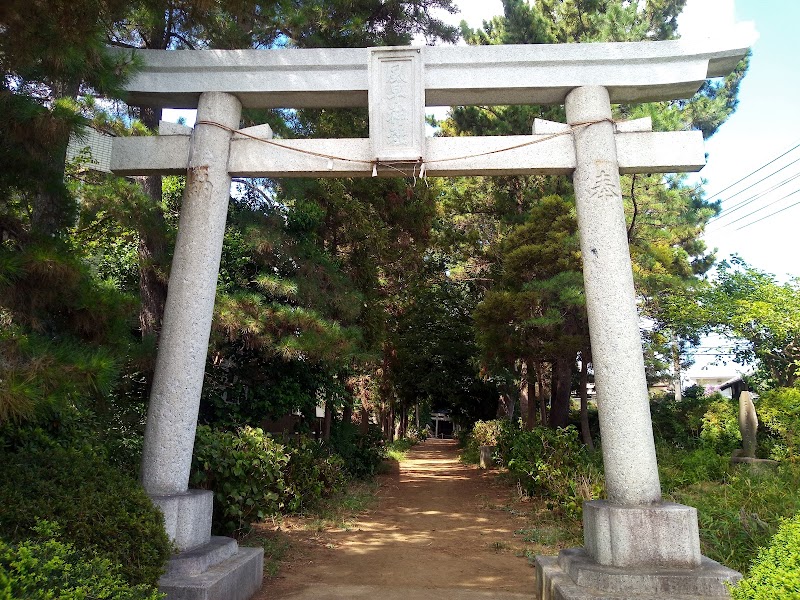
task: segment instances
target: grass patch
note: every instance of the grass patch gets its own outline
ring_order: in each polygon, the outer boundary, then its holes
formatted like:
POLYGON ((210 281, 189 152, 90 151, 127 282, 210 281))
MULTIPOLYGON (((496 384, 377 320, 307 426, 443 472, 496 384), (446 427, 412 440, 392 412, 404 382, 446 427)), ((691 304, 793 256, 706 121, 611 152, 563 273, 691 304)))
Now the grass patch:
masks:
POLYGON ((305 514, 304 525, 306 529, 317 531, 328 529, 342 529, 349 530, 352 526, 356 516, 375 505, 376 500, 377 482, 371 481, 363 481, 354 483, 341 493, 324 501, 312 511, 305 514))
POLYGON ((390 460, 394 460, 398 462, 405 460, 408 450, 415 445, 415 442, 407 438, 401 438, 386 445, 386 457, 390 460))
POLYGON ((796 493, 800 486, 800 464, 786 463, 774 469, 758 472, 745 465, 734 468, 723 481, 707 481, 695 483, 672 491, 669 499, 698 508, 702 552, 713 559, 746 574, 749 570, 750 562, 757 554, 759 548, 768 544, 771 537, 777 530, 782 518, 789 518, 800 510, 800 496, 796 493))
POLYGON ((261 529, 254 529, 248 536, 241 541, 243 546, 254 547, 263 547, 264 551, 264 572, 268 577, 272 578, 276 577, 280 569, 281 564, 286 558, 287 554, 292 546, 290 541, 285 534, 279 531, 268 531, 261 529))

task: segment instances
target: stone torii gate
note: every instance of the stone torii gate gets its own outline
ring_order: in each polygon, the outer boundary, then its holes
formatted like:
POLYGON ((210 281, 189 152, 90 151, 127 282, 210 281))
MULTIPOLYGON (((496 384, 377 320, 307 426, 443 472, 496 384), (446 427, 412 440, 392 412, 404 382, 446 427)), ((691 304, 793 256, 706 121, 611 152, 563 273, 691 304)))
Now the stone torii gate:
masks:
POLYGON ((148 415, 142 469, 142 484, 165 515, 166 527, 180 550, 160 586, 174 598, 247 598, 261 585, 260 551, 237 547, 234 541, 210 537, 212 492, 187 489, 232 177, 358 177, 571 174, 574 182, 608 499, 584 503, 585 548, 563 551, 558 558, 538 557, 535 593, 540 599, 622 597, 727 597, 724 581, 734 581, 739 574, 701 556, 696 509, 662 501, 655 451, 619 174, 697 171, 706 163, 701 132, 652 132, 649 119, 615 124, 610 104, 690 98, 707 78, 728 75, 747 51, 747 44, 668 41, 656 42, 507 46, 240 51, 139 51, 145 67, 128 85, 129 104, 198 109, 195 129, 163 123, 159 136, 114 139, 111 170, 120 175, 188 174, 148 415), (425 106, 565 103, 567 124, 536 120, 531 136, 425 138, 425 106), (369 107, 370 138, 274 140, 268 125, 239 129, 241 108, 369 107))

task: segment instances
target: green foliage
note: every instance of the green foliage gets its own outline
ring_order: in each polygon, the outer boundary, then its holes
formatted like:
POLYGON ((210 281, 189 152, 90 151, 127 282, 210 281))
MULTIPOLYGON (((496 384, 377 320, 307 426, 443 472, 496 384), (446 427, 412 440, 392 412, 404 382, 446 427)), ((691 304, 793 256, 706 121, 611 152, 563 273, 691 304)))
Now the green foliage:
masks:
POLYGON ((322 500, 330 497, 342 491, 347 483, 347 476, 343 459, 337 454, 329 454, 319 442, 307 437, 300 437, 288 443, 291 458, 286 468, 287 496, 286 508, 288 512, 299 513, 318 504, 322 500))
POLYGON ((732 568, 744 572, 760 547, 767 545, 769 539, 775 532, 782 518, 790 517, 800 510, 800 499, 796 492, 800 485, 800 467, 796 464, 788 463, 775 468, 757 471, 745 465, 734 468, 721 481, 702 481, 675 489, 669 495, 670 500, 697 507, 703 554, 732 568))
POLYGON ((678 448, 668 442, 662 442, 657 445, 658 466, 662 492, 666 494, 676 489, 687 486, 704 482, 724 482, 730 473, 730 460, 729 455, 720 455, 713 448, 705 447, 690 449, 678 448))
POLYGON ((425 398, 437 407, 446 406, 451 409, 452 418, 461 425, 491 416, 493 401, 498 395, 496 384, 481 379, 477 364, 478 350, 474 333, 473 313, 479 291, 469 284, 445 280, 414 290, 410 304, 399 318, 394 338, 395 349, 393 375, 394 389, 399 399, 409 405, 425 398))
POLYGON ((267 359, 260 352, 221 346, 217 347, 228 355, 227 360, 216 364, 210 359, 207 364, 200 410, 200 422, 225 428, 234 428, 262 421, 266 418, 277 418, 298 410, 305 415, 313 415, 319 393, 334 397, 341 386, 333 373, 320 366, 300 360, 267 359))
POLYGON ((572 516, 580 516, 582 512, 582 501, 600 498, 604 488, 603 478, 598 455, 590 453, 580 441, 578 429, 572 427, 553 429, 541 426, 529 431, 508 422, 503 428, 498 445, 498 453, 503 464, 508 467, 510 473, 527 493, 540 495, 552 500, 554 506, 572 516))
POLYGON ((729 262, 723 261, 718 268, 718 282, 702 297, 707 312, 706 319, 716 331, 732 338, 735 343, 735 359, 742 364, 755 363, 761 372, 759 377, 770 387, 792 387, 800 374, 800 296, 800 280, 793 280, 780 285, 773 275, 751 267, 735 255, 729 262))
POLYGON ((499 420, 494 420, 490 421, 477 421, 474 425, 472 431, 472 438, 476 441, 479 446, 495 446, 498 444, 502 431, 503 422, 499 420))
POLYGON ((702 420, 702 428, 700 436, 704 444, 721 454, 729 454, 735 449, 741 447, 741 434, 738 422, 738 404, 733 400, 720 395, 710 398, 702 420))
POLYGON ((762 424, 775 440, 770 446, 770 458, 778 460, 788 460, 797 461, 800 457, 800 389, 794 388, 781 388, 765 392, 757 400, 757 413, 762 424))
POLYGON ((368 478, 375 475, 385 455, 386 450, 384 440, 380 428, 370 425, 366 433, 361 433, 357 425, 351 423, 337 422, 331 427, 330 445, 331 449, 343 458, 346 471, 352 477, 358 479, 368 478))
POLYGON ((681 448, 691 448, 700 443, 700 435, 703 424, 703 417, 710 401, 698 386, 686 390, 680 402, 674 401, 674 394, 666 394, 652 398, 650 406, 652 422, 656 439, 667 442, 671 445, 681 448))
POLYGON ((216 430, 202 425, 197 428, 194 457, 190 482, 193 486, 214 491, 214 529, 220 533, 240 535, 248 531, 252 523, 283 513, 302 512, 342 490, 346 482, 347 469, 344 460, 338 455, 329 453, 319 442, 303 437, 283 444, 276 441, 261 429, 245 426, 235 431, 216 430))
POLYGON ((387 444, 385 449, 386 457, 391 460, 401 461, 405 459, 408 450, 420 441, 414 437, 408 436, 410 437, 400 438, 395 440, 387 444))
POLYGON ((163 518, 138 483, 96 457, 81 451, 50 448, 37 452, 2 453, 3 475, 0 481, 0 535, 7 540, 22 540, 31 537, 38 519, 56 520, 63 528, 65 537, 81 551, 94 552, 120 565, 120 573, 129 583, 155 585, 171 552, 171 545, 164 530, 163 518))
POLYGON ((107 558, 80 551, 71 543, 61 541, 59 527, 54 523, 40 520, 31 532, 36 535, 37 539, 29 539, 10 545, 0 539, 0 598, 6 599, 23 598, 27 600, 62 600, 104 598, 119 600, 158 600, 164 598, 151 584, 130 584, 123 575, 120 566, 107 558))
POLYGON ((788 600, 800 596, 800 513, 792 518, 784 521, 770 541, 768 546, 760 550, 750 569, 749 575, 731 589, 732 600, 788 600))
POLYGON ((258 428, 246 426, 234 432, 214 430, 207 426, 198 426, 190 482, 193 487, 214 490, 214 529, 222 533, 241 533, 247 531, 252 523, 280 513, 285 508, 289 494, 289 484, 286 479, 286 471, 291 459, 289 450, 258 428))

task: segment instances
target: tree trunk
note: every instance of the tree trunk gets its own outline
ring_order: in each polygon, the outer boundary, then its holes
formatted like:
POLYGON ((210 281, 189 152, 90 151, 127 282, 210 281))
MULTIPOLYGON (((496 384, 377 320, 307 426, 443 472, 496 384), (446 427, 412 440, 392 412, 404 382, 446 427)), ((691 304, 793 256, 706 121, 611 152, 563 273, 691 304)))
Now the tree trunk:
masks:
POLYGON ((343 423, 352 423, 353 411, 352 403, 348 402, 343 409, 342 419, 343 423))
POLYGON ((580 409, 580 415, 581 431, 583 442, 590 450, 594 450, 594 446, 589 426, 588 411, 588 372, 589 354, 588 350, 584 350, 581 354, 581 372, 580 395, 581 404, 580 409))
POLYGON ((524 426, 528 429, 534 428, 530 416, 530 407, 532 403, 530 399, 530 391, 529 370, 527 361, 523 360, 520 363, 520 376, 519 393, 520 415, 523 420, 524 426))
POLYGON ((538 394, 539 400, 539 422, 544 426, 548 421, 547 407, 546 400, 545 388, 543 384, 544 380, 544 375, 542 371, 542 363, 537 361, 535 364, 535 370, 536 380, 539 392, 538 394))
MULTIPOLYGON (((65 186, 65 165, 70 133, 69 128, 54 121, 57 126, 53 128, 44 160, 43 169, 38 180, 38 190, 35 195, 31 215, 31 236, 35 238, 52 238, 65 231, 73 224, 69 219, 74 218, 74 201, 65 186)), ((54 82, 53 90, 55 98, 76 98, 80 90, 79 83, 54 82)))
POLYGON ((332 407, 330 401, 325 401, 325 410, 323 424, 323 430, 322 434, 325 441, 329 440, 331 435, 331 427, 333 418, 333 414, 332 407))
POLYGON ((506 391, 502 391, 498 397, 498 402, 497 419, 505 419, 512 420, 514 413, 514 398, 506 391))
POLYGON ((673 372, 674 400, 679 403, 682 399, 681 371, 680 348, 678 338, 673 331, 671 337, 673 372))
MULTIPOLYGON (((139 239, 138 250, 141 306, 139 317, 140 328, 142 337, 159 336, 167 294, 166 258, 167 250, 166 225, 161 207, 162 197, 162 179, 159 175, 136 178, 151 202, 150 213, 139 225, 139 239)), ((160 110, 142 108, 141 113, 142 122, 150 129, 157 129, 160 116, 160 110)))
POLYGON ((537 385, 535 379, 531 380, 529 375, 529 399, 528 403, 527 426, 530 430, 534 429, 537 425, 537 414, 540 409, 539 404, 539 397, 541 394, 541 389, 537 390, 537 385))
POLYGON ((369 412, 366 407, 362 406, 360 412, 361 416, 360 431, 362 434, 366 434, 368 432, 370 423, 370 416, 369 412))
POLYGON ((564 356, 556 358, 553 369, 553 379, 550 418, 549 424, 551 428, 567 427, 569 421, 570 398, 571 386, 571 377, 575 359, 564 356))

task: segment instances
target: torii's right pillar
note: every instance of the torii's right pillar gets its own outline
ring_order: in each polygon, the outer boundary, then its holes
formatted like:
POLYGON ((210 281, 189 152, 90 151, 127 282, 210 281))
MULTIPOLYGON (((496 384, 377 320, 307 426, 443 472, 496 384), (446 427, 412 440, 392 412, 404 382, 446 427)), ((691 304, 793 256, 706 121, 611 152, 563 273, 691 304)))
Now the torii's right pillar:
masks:
POLYGON ((576 158, 573 179, 583 263, 584 282, 597 394, 607 500, 584 502, 584 548, 561 551, 558 557, 537 557, 537 596, 542 600, 654 598, 729 598, 726 583, 738 581, 740 574, 701 555, 696 508, 662 501, 649 403, 628 241, 620 185, 615 136, 608 90, 600 85, 575 88, 566 97, 566 117, 573 130, 576 158))

